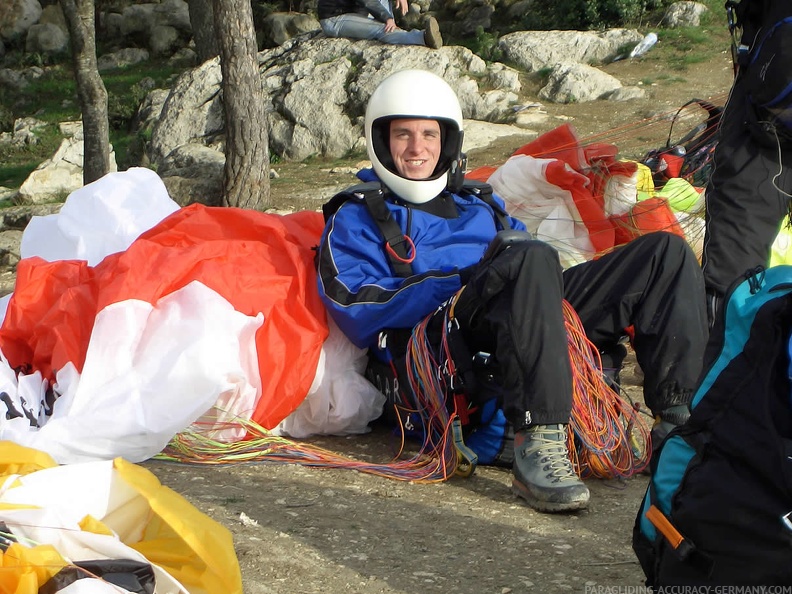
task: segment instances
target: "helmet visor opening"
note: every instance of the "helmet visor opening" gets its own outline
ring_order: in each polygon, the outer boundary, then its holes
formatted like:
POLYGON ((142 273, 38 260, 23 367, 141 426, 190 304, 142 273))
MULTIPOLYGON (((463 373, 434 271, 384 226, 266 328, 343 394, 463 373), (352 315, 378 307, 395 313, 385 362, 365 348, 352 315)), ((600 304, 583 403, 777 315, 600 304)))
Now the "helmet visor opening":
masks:
POLYGON ((441 134, 441 148, 438 161, 432 174, 427 180, 434 180, 447 173, 451 166, 452 162, 458 159, 461 150, 460 141, 461 135, 456 122, 447 118, 431 117, 424 117, 412 115, 392 115, 379 118, 372 122, 371 135, 372 148, 380 163, 389 171, 395 175, 403 177, 397 169, 390 147, 390 133, 391 123, 396 120, 409 119, 420 119, 433 120, 438 122, 441 134))

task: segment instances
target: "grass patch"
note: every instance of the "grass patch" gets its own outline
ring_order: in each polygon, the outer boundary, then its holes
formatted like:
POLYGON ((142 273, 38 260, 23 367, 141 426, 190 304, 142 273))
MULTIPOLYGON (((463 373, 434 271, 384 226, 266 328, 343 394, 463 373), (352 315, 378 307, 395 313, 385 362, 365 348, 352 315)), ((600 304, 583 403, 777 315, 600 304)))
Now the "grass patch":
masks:
POLYGON ((43 121, 55 123, 79 118, 80 110, 76 93, 76 85, 71 71, 61 66, 55 66, 50 69, 41 77, 31 81, 28 85, 21 89, 0 88, 0 103, 11 115, 13 119, 29 116, 33 116, 43 121))
POLYGON ((60 145, 62 137, 56 125, 52 123, 36 131, 39 142, 35 144, 18 147, 6 146, 0 147, 0 186, 15 188, 19 187, 28 176, 34 170, 44 161, 51 157, 60 145))
MULTIPOLYGON (((30 174, 39 164, 31 162, 19 164, 3 164, 0 168, 0 186, 11 188, 18 188, 30 174)), ((3 159, 2 154, 0 154, 0 159, 3 159)))
MULTIPOLYGON (((0 185, 13 188, 18 187, 41 162, 52 156, 62 139, 56 124, 61 122, 79 120, 81 113, 73 71, 68 61, 48 66, 42 76, 21 89, 0 88, 0 112, 3 116, 3 128, 9 128, 15 120, 25 117, 34 117, 51 125, 35 133, 39 140, 38 144, 22 147, 0 147, 0 185)), ((162 62, 148 61, 144 63, 100 73, 108 95, 108 116, 110 128, 110 141, 114 149, 119 169, 123 170, 137 163, 135 159, 139 157, 139 141, 131 132, 131 123, 141 102, 152 88, 170 86, 174 77, 182 72, 183 68, 162 62)))

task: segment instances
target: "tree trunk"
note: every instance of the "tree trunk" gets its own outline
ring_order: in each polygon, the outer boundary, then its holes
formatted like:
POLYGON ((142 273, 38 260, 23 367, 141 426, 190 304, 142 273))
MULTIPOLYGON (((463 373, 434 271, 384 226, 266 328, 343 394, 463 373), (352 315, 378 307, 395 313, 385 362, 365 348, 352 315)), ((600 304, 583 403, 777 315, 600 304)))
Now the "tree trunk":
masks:
POLYGON ((225 182, 224 205, 261 210, 270 205, 269 157, 268 136, 266 125, 265 99, 258 67, 256 42, 250 0, 214 0, 215 23, 220 51, 226 136, 225 147, 225 182))
POLYGON ((98 71, 96 55, 95 34, 95 16, 93 0, 60 0, 66 22, 69 29, 75 75, 82 116, 84 145, 83 174, 83 183, 88 184, 106 175, 110 170, 110 154, 107 92, 98 71))
POLYGON ((195 47, 199 62, 204 62, 219 55, 219 46, 214 21, 213 4, 212 0, 188 0, 189 15, 195 47))

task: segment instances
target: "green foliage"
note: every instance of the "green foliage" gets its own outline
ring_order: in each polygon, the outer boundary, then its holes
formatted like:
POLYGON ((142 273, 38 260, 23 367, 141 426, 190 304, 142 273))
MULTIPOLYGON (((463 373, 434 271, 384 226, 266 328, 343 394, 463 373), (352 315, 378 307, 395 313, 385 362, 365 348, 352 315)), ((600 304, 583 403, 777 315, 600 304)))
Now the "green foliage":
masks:
POLYGON ((142 87, 138 82, 129 88, 128 92, 119 95, 116 92, 108 91, 108 118, 111 129, 120 130, 124 130, 128 129, 131 122, 148 91, 142 87))
POLYGON ((181 70, 167 64, 149 63, 121 68, 102 74, 102 78, 108 93, 108 118, 111 129, 120 130, 127 130, 141 103, 148 93, 150 89, 165 85, 169 78, 181 70))
MULTIPOLYGON (((20 89, 11 89, 0 85, 0 132, 12 130, 14 120, 28 116, 33 116, 52 125, 36 132, 39 143, 22 147, 8 146, 0 148, 0 186, 18 187, 39 164, 50 157, 57 149, 62 139, 56 124, 65 121, 80 120, 81 114, 73 71, 67 63, 49 67, 44 75, 20 89)), ((108 114, 110 126, 110 139, 116 154, 116 160, 122 170, 136 164, 146 140, 145 133, 141 139, 129 137, 129 125, 139 106, 150 88, 168 85, 172 76, 179 73, 183 69, 163 63, 149 62, 101 74, 108 93, 108 114)), ((17 68, 23 67, 22 62, 35 59, 11 57, 11 61, 4 64, 17 64, 17 68)))
POLYGON ((5 132, 10 132, 13 128, 14 119, 13 114, 9 108, 1 104, 0 105, 0 133, 5 132))
POLYGON ((347 150, 342 158, 344 160, 357 160, 367 158, 367 151, 365 147, 354 147, 347 150))
POLYGON ((21 69, 31 67, 44 67, 53 65, 63 61, 65 59, 63 55, 57 56, 44 53, 32 52, 28 53, 21 49, 13 50, 7 52, 3 59, 4 67, 16 69, 21 69))
POLYGON ((51 157, 60 145, 62 138, 56 126, 51 125, 44 128, 38 129, 35 133, 38 139, 38 143, 19 147, 8 145, 0 146, 0 186, 18 188, 22 183, 37 166, 47 159, 51 157))
POLYGON ((661 0, 536 0, 522 20, 522 28, 529 30, 583 30, 602 29, 639 23, 649 12, 658 8, 661 4, 661 0))
POLYGON ((503 55, 498 45, 498 39, 499 35, 497 31, 492 32, 484 31, 483 26, 477 26, 474 37, 470 38, 465 38, 458 41, 459 44, 466 47, 483 59, 489 61, 499 61, 503 59, 503 55))
POLYGON ((39 78, 31 81, 28 85, 21 89, 10 89, 0 86, 0 106, 11 112, 13 119, 34 115, 39 119, 52 123, 70 120, 79 119, 80 111, 76 96, 76 86, 71 73, 62 67, 53 67, 39 78))
POLYGON ((12 188, 18 188, 36 167, 40 163, 28 163, 12 165, 7 163, 1 150, 0 151, 0 162, 3 162, 0 166, 0 186, 12 188))
POLYGON ((706 28, 692 27, 680 27, 682 28, 658 30, 658 36, 659 42, 667 46, 673 47, 674 51, 665 57, 665 64, 673 70, 683 71, 691 64, 699 63, 708 59, 711 54, 713 36, 712 31, 706 28))

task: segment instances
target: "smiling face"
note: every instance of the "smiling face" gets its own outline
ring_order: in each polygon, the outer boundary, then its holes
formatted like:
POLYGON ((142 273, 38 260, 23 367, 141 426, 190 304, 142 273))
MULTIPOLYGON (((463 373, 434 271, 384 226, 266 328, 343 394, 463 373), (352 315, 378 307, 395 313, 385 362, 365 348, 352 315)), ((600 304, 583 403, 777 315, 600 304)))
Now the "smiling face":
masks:
POLYGON ((402 177, 412 180, 424 180, 430 178, 438 162, 441 152, 441 132, 439 123, 435 120, 427 119, 395 119, 390 124, 389 147, 397 171, 402 177))

